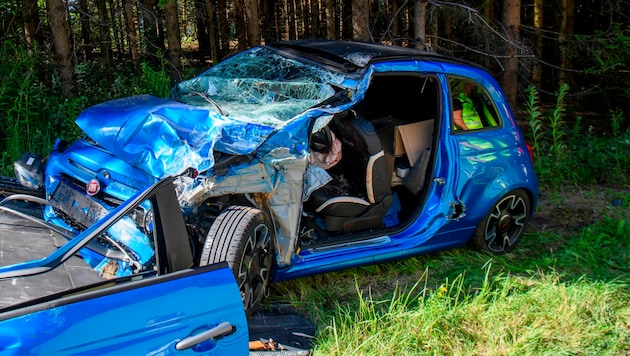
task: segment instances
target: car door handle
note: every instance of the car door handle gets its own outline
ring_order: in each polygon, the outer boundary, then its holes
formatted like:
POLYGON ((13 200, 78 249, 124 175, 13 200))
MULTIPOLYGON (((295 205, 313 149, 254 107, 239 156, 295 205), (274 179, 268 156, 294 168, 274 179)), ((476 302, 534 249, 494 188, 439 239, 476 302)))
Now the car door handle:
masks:
POLYGON ((233 329, 232 325, 228 322, 222 322, 215 327, 199 334, 192 336, 186 338, 178 342, 174 347, 178 350, 184 350, 189 348, 199 343, 207 340, 212 338, 216 338, 231 333, 233 329))

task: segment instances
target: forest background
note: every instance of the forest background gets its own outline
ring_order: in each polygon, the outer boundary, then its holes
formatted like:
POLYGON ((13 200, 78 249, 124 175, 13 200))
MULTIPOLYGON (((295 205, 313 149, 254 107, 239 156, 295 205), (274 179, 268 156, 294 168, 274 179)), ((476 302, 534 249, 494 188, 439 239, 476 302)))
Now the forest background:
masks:
MULTIPOLYGON (((572 0, 482 0, 468 1, 404 0, 0 0, 0 111, 4 116, 0 134, 0 173, 12 172, 12 162, 28 151, 46 155, 57 136, 73 141, 80 133, 72 121, 83 108, 109 99, 143 93, 165 96, 173 84, 199 73, 223 58, 246 48, 275 41, 309 38, 351 39, 413 47, 467 59, 487 67, 499 80, 520 120, 528 124, 532 117, 522 110, 539 111, 533 123, 541 126, 538 133, 526 129, 540 157, 557 156, 548 149, 571 146, 569 131, 610 136, 627 132, 623 112, 628 112, 630 92, 630 30, 628 18, 630 3, 620 0, 576 2, 572 0), (554 124, 562 132, 546 137, 547 128, 554 124), (559 104, 561 112, 546 114, 544 109, 559 104), (556 100, 563 87, 562 102, 556 100)), ((594 181, 608 180, 605 164, 595 175, 594 181)))

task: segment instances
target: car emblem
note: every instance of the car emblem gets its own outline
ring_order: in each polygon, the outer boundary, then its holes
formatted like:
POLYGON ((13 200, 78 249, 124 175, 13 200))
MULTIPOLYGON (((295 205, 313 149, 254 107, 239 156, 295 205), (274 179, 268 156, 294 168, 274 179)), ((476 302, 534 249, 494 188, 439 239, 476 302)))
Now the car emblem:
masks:
POLYGON ((86 186, 86 192, 89 196, 93 196, 99 193, 101 189, 100 184, 96 179, 93 179, 89 181, 86 186))

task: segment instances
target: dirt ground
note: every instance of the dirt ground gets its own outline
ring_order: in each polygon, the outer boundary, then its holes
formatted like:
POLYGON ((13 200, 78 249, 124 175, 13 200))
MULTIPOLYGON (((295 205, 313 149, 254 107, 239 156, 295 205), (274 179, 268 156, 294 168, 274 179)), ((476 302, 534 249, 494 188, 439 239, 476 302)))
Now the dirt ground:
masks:
POLYGON ((528 226, 528 231, 548 231, 560 234, 573 233, 606 217, 630 219, 630 187, 617 187, 601 185, 593 185, 591 186, 566 186, 560 191, 540 190, 537 210, 528 226))

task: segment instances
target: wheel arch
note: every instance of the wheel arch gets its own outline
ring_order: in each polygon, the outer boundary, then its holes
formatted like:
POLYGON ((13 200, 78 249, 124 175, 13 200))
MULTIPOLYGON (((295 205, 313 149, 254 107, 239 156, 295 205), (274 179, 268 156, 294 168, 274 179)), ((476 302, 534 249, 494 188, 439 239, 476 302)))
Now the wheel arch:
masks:
POLYGON ((465 198, 464 202, 469 204, 466 205, 467 217, 474 221, 480 221, 493 206, 504 197, 511 192, 518 190, 524 191, 529 199, 530 205, 529 218, 531 219, 536 209, 538 197, 538 185, 537 178, 525 172, 518 174, 502 174, 496 177, 481 189, 475 189, 470 186, 476 183, 471 183, 462 190, 462 198, 465 198))

